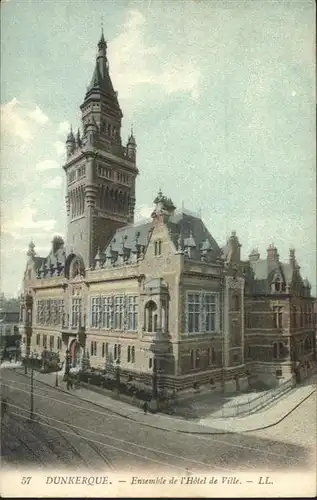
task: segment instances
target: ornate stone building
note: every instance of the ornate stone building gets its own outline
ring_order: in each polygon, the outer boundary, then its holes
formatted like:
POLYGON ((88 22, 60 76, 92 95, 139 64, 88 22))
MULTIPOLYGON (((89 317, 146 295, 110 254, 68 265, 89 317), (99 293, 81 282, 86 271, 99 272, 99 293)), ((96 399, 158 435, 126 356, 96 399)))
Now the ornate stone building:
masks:
POLYGON ((314 299, 311 295, 311 287, 308 281, 302 279, 299 266, 296 260, 294 248, 290 250, 289 263, 280 262, 278 253, 273 244, 267 250, 267 259, 260 259, 259 253, 255 250, 249 255, 249 261, 243 263, 245 278, 245 349, 246 361, 253 375, 269 383, 275 381, 277 377, 285 377, 295 373, 298 382, 313 372, 316 368, 316 340, 314 332, 314 324, 313 311, 314 299))
MULTIPOLYGON (((220 248, 200 218, 184 210, 177 210, 172 201, 159 192, 155 200, 151 220, 134 225, 136 165, 136 142, 132 132, 126 146, 122 146, 121 131, 122 113, 110 77, 106 51, 107 47, 103 34, 98 44, 98 53, 92 79, 81 107, 83 133, 69 134, 66 141, 67 158, 64 168, 67 178, 66 206, 68 219, 66 244, 58 237, 54 237, 49 255, 44 258, 36 256, 33 242, 29 247, 23 286, 20 329, 23 337, 24 357, 46 349, 59 352, 61 359, 70 351, 72 366, 81 366, 88 358, 91 366, 111 371, 118 365, 122 376, 141 384, 151 385, 153 370, 158 373, 161 387, 177 390, 186 390, 197 384, 219 385, 226 390, 245 389, 251 370, 261 377, 261 367, 269 364, 272 373, 281 367, 280 359, 275 360, 275 345, 279 346, 284 334, 271 323, 263 334, 258 313, 260 282, 285 278, 270 267, 267 277, 259 278, 253 261, 246 263, 241 261, 239 240, 234 232, 224 248, 220 248), (266 358, 251 358, 269 337, 271 346, 266 358), (250 312, 254 313, 254 327, 247 326, 246 336, 244 323, 250 319, 250 312)), ((293 303, 300 301, 299 294, 290 299, 294 285, 282 294, 265 288, 263 303, 279 308, 282 301, 293 303)), ((304 301, 308 305, 310 298, 306 295, 304 301)), ((272 309, 270 319, 277 317, 272 309)), ((298 294, 305 290, 298 285, 298 294)))

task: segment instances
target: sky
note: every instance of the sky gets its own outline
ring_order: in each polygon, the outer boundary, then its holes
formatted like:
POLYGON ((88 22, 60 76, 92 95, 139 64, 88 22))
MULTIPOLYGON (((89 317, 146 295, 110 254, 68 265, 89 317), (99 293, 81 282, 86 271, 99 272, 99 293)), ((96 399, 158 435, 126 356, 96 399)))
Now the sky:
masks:
POLYGON ((123 143, 127 140, 132 124, 138 147, 137 158, 138 169, 136 219, 148 217, 159 188, 179 207, 201 213, 203 221, 220 246, 224 245, 232 230, 236 231, 242 245, 242 255, 245 259, 253 248, 258 248, 263 258, 270 243, 275 243, 282 261, 288 261, 290 247, 294 247, 303 278, 308 277, 312 284, 312 293, 316 295, 315 49, 315 4, 309 0, 250 1, 244 0, 58 0, 3 0, 1 4, 1 228, 1 290, 8 295, 16 295, 21 285, 28 243, 32 238, 39 256, 48 255, 54 234, 66 235, 64 160, 66 136, 71 123, 75 130, 80 124, 80 107, 93 71, 102 22, 107 41, 111 77, 123 112, 123 143))

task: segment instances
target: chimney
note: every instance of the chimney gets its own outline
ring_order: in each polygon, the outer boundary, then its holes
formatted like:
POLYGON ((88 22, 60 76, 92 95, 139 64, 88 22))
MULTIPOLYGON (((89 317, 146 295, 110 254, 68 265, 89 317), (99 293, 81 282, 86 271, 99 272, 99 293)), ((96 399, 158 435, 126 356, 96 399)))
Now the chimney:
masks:
POLYGON ((293 266, 295 266, 296 265, 295 250, 294 248, 291 248, 289 252, 289 263, 293 266))
POLYGON ((252 262, 256 262, 258 259, 259 261, 260 255, 257 249, 253 249, 249 255, 249 261, 252 262))
POLYGON ((279 256, 276 248, 273 243, 271 244, 270 244, 268 249, 267 250, 267 260, 269 261, 273 261, 277 262, 279 258, 279 256))

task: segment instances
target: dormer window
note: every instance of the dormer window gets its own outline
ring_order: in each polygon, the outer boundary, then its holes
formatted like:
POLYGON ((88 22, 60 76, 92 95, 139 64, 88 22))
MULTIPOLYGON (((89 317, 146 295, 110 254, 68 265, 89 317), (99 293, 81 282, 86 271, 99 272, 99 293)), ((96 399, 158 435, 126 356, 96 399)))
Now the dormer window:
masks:
POLYGON ((162 252, 162 242, 159 240, 154 242, 154 252, 155 256, 160 256, 162 252))
POLYGON ((281 285, 280 279, 278 277, 277 280, 275 282, 275 292, 280 292, 282 288, 281 285))

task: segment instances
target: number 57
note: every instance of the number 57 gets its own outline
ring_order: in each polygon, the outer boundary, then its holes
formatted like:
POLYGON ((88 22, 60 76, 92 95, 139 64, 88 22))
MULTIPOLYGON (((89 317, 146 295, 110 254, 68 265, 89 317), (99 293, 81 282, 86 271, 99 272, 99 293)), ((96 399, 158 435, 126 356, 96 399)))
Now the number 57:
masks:
POLYGON ((32 478, 33 477, 22 477, 21 484, 25 484, 23 485, 28 484, 26 485, 30 484, 30 482, 32 478))

